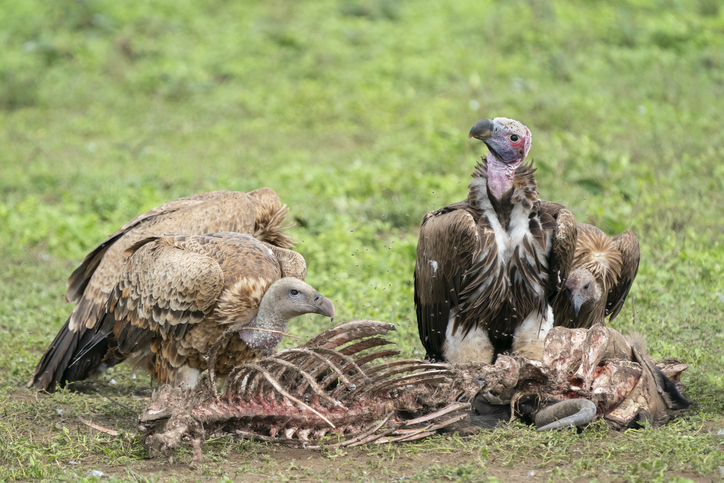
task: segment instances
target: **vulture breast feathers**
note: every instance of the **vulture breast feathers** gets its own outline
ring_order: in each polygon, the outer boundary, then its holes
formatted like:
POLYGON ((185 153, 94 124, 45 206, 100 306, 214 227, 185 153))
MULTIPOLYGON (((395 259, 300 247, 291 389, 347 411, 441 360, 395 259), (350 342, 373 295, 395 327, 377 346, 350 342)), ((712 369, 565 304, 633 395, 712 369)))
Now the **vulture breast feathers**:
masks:
MULTIPOLYGON (((246 193, 231 191, 219 191, 197 194, 166 203, 134 218, 112 234, 85 257, 81 264, 68 279, 67 301, 76 303, 71 314, 37 365, 29 385, 44 390, 53 390, 57 383, 63 384, 86 378, 101 365, 101 359, 107 354, 108 344, 98 342, 94 350, 86 354, 87 362, 68 367, 77 351, 88 344, 100 319, 109 296, 116 284, 129 256, 128 248, 149 237, 172 233, 201 234, 219 232, 235 232, 249 234, 260 240, 282 248, 290 248, 293 244, 291 238, 282 232, 284 220, 288 210, 280 201, 275 192, 269 188, 262 188, 246 193)), ((111 366, 120 361, 108 358, 103 361, 103 367, 111 366)))
POLYGON ((578 224, 578 235, 574 259, 569 276, 553 303, 555 325, 572 328, 589 328, 595 324, 603 324, 608 315, 611 321, 618 315, 629 292, 638 270, 640 258, 640 251, 638 238, 632 231, 627 231, 610 238, 602 230, 587 224, 578 224))
POLYGON ((189 387, 195 384, 199 373, 207 368, 210 349, 214 343, 215 373, 224 376, 237 364, 261 356, 280 342, 291 318, 310 312, 334 317, 334 304, 303 281, 307 269, 301 254, 260 242, 249 235, 234 233, 218 233, 203 235, 173 235, 147 238, 131 247, 132 253, 111 293, 105 314, 94 331, 95 335, 70 364, 83 363, 84 352, 93 350, 95 342, 111 340, 106 357, 121 360, 127 359, 149 371, 159 382, 189 387))
POLYGON ((576 242, 576 224, 573 215, 561 205, 539 200, 533 165, 524 163, 531 145, 530 131, 520 122, 504 118, 478 121, 469 134, 487 143, 488 153, 472 175, 467 199, 427 214, 424 218, 418 244, 415 271, 415 303, 420 337, 430 359, 454 362, 491 362, 497 353, 510 350, 534 358, 541 357, 543 339, 553 323, 549 303, 567 277, 576 242))

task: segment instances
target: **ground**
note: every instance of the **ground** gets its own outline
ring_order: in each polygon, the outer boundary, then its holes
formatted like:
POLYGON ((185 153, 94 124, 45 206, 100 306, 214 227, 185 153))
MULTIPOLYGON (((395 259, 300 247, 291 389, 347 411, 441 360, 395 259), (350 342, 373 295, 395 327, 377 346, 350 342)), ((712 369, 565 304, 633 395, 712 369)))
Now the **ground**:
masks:
MULTIPOLYGON (((0 433, 0 481, 93 479, 94 468, 119 480, 211 480, 255 478, 334 480, 501 480, 532 479, 622 481, 721 480, 724 463, 724 265, 724 111, 724 9, 717 0, 517 1, 340 0, 255 2, 158 0, 149 4, 91 0, 25 1, 0 5, 0 433), (472 437, 441 436, 418 444, 363 448, 332 455, 221 439, 205 445, 206 464, 195 470, 187 469, 188 450, 181 451, 174 465, 148 459, 134 423, 151 389, 148 377, 122 365, 74 392, 38 394, 24 388, 37 361, 71 311, 64 301, 65 281, 86 253, 130 218, 165 201, 207 190, 273 187, 290 209, 293 236, 310 269, 307 281, 335 302, 338 322, 366 318, 396 323, 395 339, 404 356, 422 357, 412 301, 412 275, 419 224, 424 213, 464 198, 470 173, 486 148, 466 135, 477 119, 497 116, 519 119, 531 129, 537 178, 542 198, 564 203, 579 220, 597 225, 611 235, 630 228, 641 238, 642 265, 624 310, 611 325, 622 332, 640 331, 654 358, 679 357, 691 366, 682 379, 694 406, 666 428, 614 433, 598 425, 581 432, 538 434, 516 423, 472 437), (79 418, 122 433, 116 437, 88 427, 79 418)), ((288 329, 305 340, 329 326, 322 317, 304 316, 288 329)), ((300 342, 287 338, 284 348, 300 342)))

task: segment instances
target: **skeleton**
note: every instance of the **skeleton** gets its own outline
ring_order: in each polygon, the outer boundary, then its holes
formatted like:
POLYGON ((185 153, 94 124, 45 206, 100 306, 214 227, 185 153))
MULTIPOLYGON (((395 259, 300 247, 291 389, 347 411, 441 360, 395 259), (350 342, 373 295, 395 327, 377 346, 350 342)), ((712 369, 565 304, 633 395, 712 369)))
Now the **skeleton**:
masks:
POLYGON ((609 327, 595 326, 591 330, 554 328, 546 338, 543 362, 519 356, 500 355, 494 364, 441 364, 412 359, 384 361, 400 351, 382 347, 393 343, 382 337, 395 327, 391 324, 361 319, 332 328, 303 345, 235 368, 226 380, 223 394, 218 396, 212 371, 193 390, 161 386, 154 391, 150 406, 139 418, 150 455, 161 453, 170 458, 182 439, 192 440, 194 463, 202 460, 201 445, 206 439, 223 434, 314 449, 356 446, 372 442, 381 443, 418 440, 441 431, 469 431, 490 422, 490 413, 534 419, 539 430, 583 425, 600 418, 616 429, 631 427, 644 420, 656 426, 664 424, 688 403, 677 387, 679 375, 687 366, 676 359, 656 364, 644 352, 638 340, 631 343, 609 327))

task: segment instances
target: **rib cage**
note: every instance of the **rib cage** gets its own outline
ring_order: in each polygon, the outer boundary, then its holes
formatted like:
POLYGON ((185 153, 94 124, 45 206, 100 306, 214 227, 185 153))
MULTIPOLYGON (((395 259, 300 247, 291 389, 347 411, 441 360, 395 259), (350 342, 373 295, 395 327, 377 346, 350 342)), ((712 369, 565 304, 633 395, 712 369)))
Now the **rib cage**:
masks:
POLYGON ((349 447, 374 442, 410 441, 427 437, 468 417, 470 394, 458 401, 463 392, 457 385, 452 389, 453 369, 449 364, 435 364, 413 359, 385 361, 387 357, 398 355, 400 351, 384 347, 394 343, 382 337, 395 328, 392 324, 367 320, 360 320, 343 324, 327 331, 300 347, 283 351, 266 358, 238 366, 227 378, 223 395, 216 396, 213 374, 194 390, 184 392, 167 386, 160 387, 154 393, 151 405, 141 417, 141 423, 152 423, 171 415, 164 427, 147 429, 147 443, 151 449, 169 453, 186 433, 198 442, 215 435, 230 434, 240 437, 314 448, 327 447, 349 447))

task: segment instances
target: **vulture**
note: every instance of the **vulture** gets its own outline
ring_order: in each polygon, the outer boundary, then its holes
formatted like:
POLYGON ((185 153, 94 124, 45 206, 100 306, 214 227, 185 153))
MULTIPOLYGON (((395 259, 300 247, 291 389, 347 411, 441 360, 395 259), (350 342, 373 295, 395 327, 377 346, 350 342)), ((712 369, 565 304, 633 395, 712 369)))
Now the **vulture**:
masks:
POLYGON ((122 361, 126 359, 150 372, 159 383, 186 388, 195 386, 200 372, 206 369, 212 345, 214 349, 214 373, 223 377, 240 363, 267 355, 281 340, 291 318, 308 313, 314 313, 334 317, 334 305, 305 282, 306 264, 301 254, 262 242, 247 234, 223 232, 203 235, 169 235, 146 238, 129 248, 131 253, 110 296, 104 313, 87 344, 74 355, 69 367, 80 366, 84 374, 93 369, 89 364, 97 359, 90 356, 100 341, 107 351, 102 360, 122 361))
POLYGON ((574 216, 560 204, 539 200, 532 162, 525 163, 531 144, 531 133, 521 122, 505 118, 480 120, 472 128, 468 136, 484 141, 489 153, 476 167, 471 180, 467 199, 429 213, 424 217, 419 238, 414 276, 414 298, 420 338, 430 359, 439 361, 492 363, 497 354, 508 351, 540 360, 546 332, 554 325, 550 304, 567 277, 575 250, 577 228, 574 216))
POLYGON ((293 240, 281 230, 288 208, 282 204, 274 191, 269 188, 262 188, 246 193, 231 191, 219 191, 197 194, 166 203, 134 218, 112 234, 85 257, 80 266, 72 273, 67 283, 66 301, 76 303, 71 314, 38 363, 28 386, 49 391, 54 390, 56 385, 84 379, 90 375, 87 371, 112 366, 120 361, 110 358, 100 361, 108 352, 108 342, 97 342, 94 350, 86 356, 92 363, 69 366, 74 354, 88 343, 101 317, 111 292, 117 283, 129 255, 127 250, 136 243, 151 236, 174 233, 201 234, 217 232, 235 232, 249 234, 260 240, 282 248, 293 247, 293 240))
POLYGON ((578 233, 574 258, 568 278, 552 304, 556 326, 572 328, 589 328, 598 323, 603 324, 606 316, 612 321, 621 310, 637 273, 640 259, 640 251, 638 238, 632 231, 626 231, 611 238, 595 226, 580 223, 578 227, 578 233))

